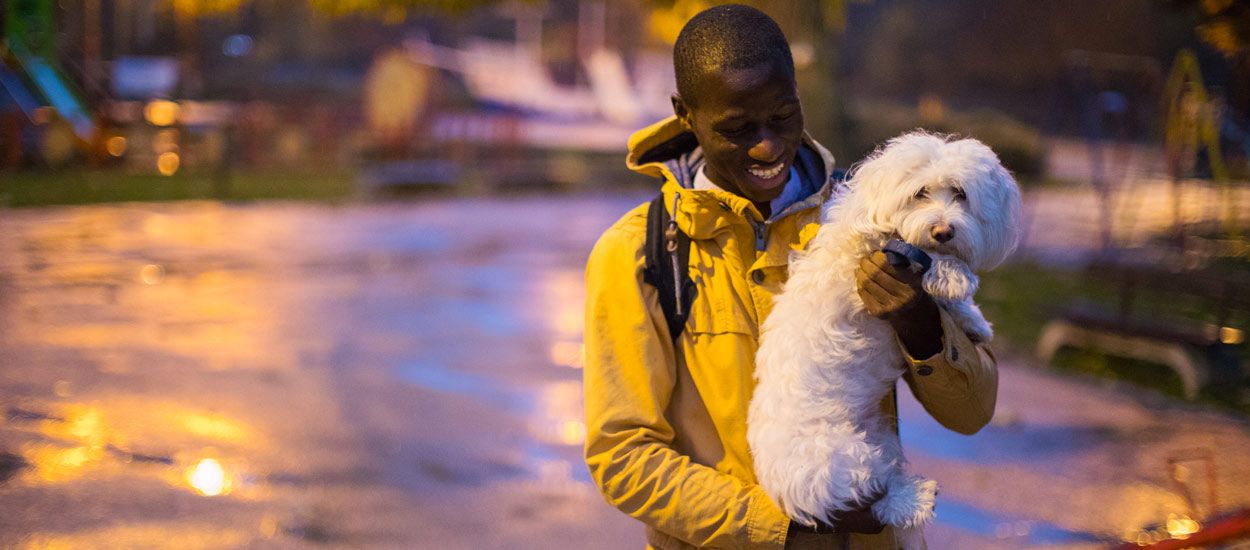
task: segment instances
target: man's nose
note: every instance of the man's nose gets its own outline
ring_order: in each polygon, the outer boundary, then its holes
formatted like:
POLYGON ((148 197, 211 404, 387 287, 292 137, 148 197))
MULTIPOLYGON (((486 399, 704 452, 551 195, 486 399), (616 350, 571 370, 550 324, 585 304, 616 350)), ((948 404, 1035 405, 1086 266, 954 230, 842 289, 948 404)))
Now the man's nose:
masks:
POLYGON ((951 240, 955 235, 955 231, 953 227, 948 224, 940 223, 934 226, 931 230, 931 235, 933 239, 940 243, 945 243, 951 240))
POLYGON ((749 150, 749 154, 752 159, 761 162, 767 163, 776 161, 781 156, 783 148, 782 142, 778 135, 768 130, 761 131, 760 140, 749 150))

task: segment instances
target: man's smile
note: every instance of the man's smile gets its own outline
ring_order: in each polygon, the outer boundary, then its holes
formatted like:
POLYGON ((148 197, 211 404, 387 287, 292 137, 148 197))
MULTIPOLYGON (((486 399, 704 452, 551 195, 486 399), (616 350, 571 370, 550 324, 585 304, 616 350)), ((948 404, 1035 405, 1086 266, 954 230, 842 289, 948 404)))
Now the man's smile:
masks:
POLYGON ((754 187, 761 189, 770 189, 782 184, 788 179, 785 174, 786 162, 780 161, 769 165, 757 166, 753 166, 747 169, 747 171, 753 179, 754 187))

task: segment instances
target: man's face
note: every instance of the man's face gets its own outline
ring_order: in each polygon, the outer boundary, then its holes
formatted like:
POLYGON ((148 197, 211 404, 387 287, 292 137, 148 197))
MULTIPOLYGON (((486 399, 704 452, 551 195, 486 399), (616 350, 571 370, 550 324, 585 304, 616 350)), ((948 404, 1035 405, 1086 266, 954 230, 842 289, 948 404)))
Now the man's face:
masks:
POLYGON ((773 63, 766 63, 750 68, 706 71, 697 82, 695 104, 691 105, 678 96, 673 97, 674 109, 684 126, 694 133, 703 150, 707 176, 720 187, 757 203, 765 203, 778 197, 783 189, 802 139, 804 123, 795 83, 792 77, 773 63))

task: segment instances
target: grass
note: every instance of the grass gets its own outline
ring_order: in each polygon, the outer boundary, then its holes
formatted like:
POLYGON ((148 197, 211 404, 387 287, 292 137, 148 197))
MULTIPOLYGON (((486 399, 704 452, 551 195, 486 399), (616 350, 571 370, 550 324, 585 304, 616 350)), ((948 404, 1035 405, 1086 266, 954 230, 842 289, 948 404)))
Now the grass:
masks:
MULTIPOLYGON (((1056 313, 1074 299, 1116 308, 1120 291, 1111 284, 1086 279, 1080 272, 1052 268, 1030 263, 1009 264, 983 276, 977 301, 995 327, 995 346, 1010 354, 1032 354, 1043 326, 1056 313)), ((1088 350, 1065 349, 1057 353, 1052 364, 1056 369, 1147 387, 1169 396, 1183 397, 1181 379, 1169 368, 1160 364, 1111 356, 1088 350)), ((1197 298, 1181 297, 1165 292, 1140 292, 1133 298, 1133 315, 1161 320, 1169 319, 1213 322, 1215 317, 1214 305, 1197 298)), ((1220 395, 1202 395, 1202 401, 1250 413, 1250 405, 1220 395)), ((1250 330, 1250 312, 1236 312, 1229 325, 1250 330)), ((1250 361, 1250 350, 1244 348, 1239 351, 1243 365, 1250 361)))
POLYGON ((27 207, 66 204, 85 204, 109 202, 194 200, 199 199, 244 200, 278 199, 332 201, 348 197, 355 192, 355 175, 344 171, 304 172, 233 172, 226 176, 217 173, 184 171, 170 176, 128 173, 120 170, 98 170, 74 169, 57 171, 32 171, 0 173, 0 205, 11 207, 27 207))

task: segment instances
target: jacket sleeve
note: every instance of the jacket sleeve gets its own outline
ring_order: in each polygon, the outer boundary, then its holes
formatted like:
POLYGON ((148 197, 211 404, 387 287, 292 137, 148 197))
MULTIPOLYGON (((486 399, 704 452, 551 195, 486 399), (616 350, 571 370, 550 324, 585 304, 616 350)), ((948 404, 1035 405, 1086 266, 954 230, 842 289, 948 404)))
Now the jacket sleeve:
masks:
POLYGON ((665 416, 676 378, 674 352, 654 288, 642 282, 642 234, 634 235, 615 227, 602 237, 592 253, 587 267, 587 304, 584 378, 587 436, 584 455, 594 482, 610 504, 665 534, 703 548, 782 548, 789 520, 760 487, 693 461, 673 448, 674 431, 665 416))
POLYGON ((992 418, 996 404, 998 377, 996 359, 987 346, 974 344, 948 313, 942 309, 940 313, 943 333, 943 351, 923 360, 913 359, 904 349, 903 354, 908 364, 903 376, 914 395, 928 413, 944 427, 969 436, 984 427, 992 418))

